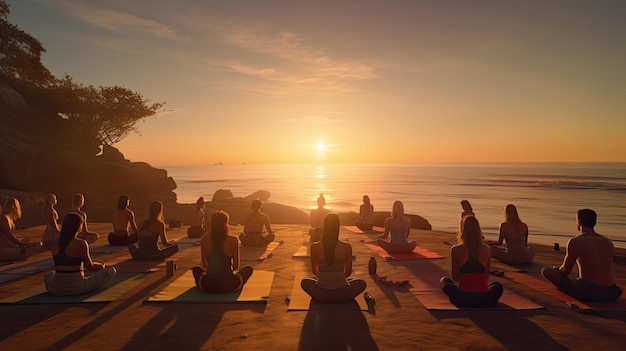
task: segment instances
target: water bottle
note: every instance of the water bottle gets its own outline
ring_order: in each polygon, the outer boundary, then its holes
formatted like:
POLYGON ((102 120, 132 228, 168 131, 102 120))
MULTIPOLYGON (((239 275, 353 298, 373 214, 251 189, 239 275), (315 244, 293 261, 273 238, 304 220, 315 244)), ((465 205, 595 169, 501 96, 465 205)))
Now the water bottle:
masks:
POLYGON ((376 260, 374 256, 371 256, 369 262, 368 261, 368 266, 369 274, 371 275, 375 275, 376 273, 377 268, 377 264, 376 260))

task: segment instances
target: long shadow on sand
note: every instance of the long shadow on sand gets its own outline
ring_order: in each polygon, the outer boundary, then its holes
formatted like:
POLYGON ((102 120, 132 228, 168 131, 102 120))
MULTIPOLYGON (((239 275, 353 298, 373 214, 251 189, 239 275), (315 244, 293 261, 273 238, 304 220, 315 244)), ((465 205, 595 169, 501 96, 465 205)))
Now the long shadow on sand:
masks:
POLYGON ((266 304, 252 303, 222 304, 198 304, 176 303, 158 304, 165 307, 144 324, 120 350, 124 351, 147 350, 161 350, 166 349, 189 350, 212 349, 221 345, 205 345, 219 324, 225 312, 240 310, 250 310, 262 314, 266 304))
POLYGON ((309 310, 305 319, 300 338, 299 350, 378 350, 378 347, 371 335, 368 323, 362 311, 323 311, 309 310))

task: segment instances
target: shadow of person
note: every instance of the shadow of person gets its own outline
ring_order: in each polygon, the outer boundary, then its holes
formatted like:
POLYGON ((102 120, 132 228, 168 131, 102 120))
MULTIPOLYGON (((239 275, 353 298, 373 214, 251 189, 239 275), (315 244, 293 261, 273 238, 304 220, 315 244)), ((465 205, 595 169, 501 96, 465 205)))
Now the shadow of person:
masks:
POLYGON ((161 350, 165 349, 194 350, 204 349, 210 346, 205 344, 220 323, 224 314, 229 311, 242 310, 250 310, 262 314, 266 304, 195 304, 191 309, 189 304, 172 303, 174 304, 165 304, 161 310, 137 330, 132 337, 120 350, 124 351, 139 350, 161 350))
POLYGON ((379 350, 371 335, 368 323, 362 311, 309 310, 305 319, 300 337, 299 350, 379 350))

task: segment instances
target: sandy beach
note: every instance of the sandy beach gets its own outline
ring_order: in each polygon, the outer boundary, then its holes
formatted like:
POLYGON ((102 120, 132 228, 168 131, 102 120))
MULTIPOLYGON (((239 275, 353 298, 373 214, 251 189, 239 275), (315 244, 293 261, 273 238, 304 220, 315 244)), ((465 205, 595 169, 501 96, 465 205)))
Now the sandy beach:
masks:
MULTIPOLYGON (((275 271, 267 302, 208 303, 156 303, 144 301, 166 287, 200 261, 199 246, 191 246, 172 257, 177 266, 172 277, 167 277, 165 262, 155 262, 138 284, 110 302, 99 303, 45 304, 2 304, 0 343, 3 350, 247 350, 488 350, 621 350, 625 340, 626 312, 575 312, 564 302, 511 279, 506 271, 502 277, 490 276, 510 290, 542 307, 529 310, 456 310, 444 311, 427 309, 406 286, 394 287, 380 283, 379 278, 425 274, 440 271, 449 272, 449 246, 456 241, 453 233, 421 230, 411 230, 411 236, 419 245, 443 256, 439 259, 403 261, 386 260, 376 255, 378 269, 377 276, 369 276, 366 263, 373 254, 364 243, 380 234, 361 233, 342 227, 340 238, 351 243, 356 257, 353 276, 366 279, 367 290, 376 299, 368 311, 332 310, 288 311, 295 276, 301 272, 308 272, 309 259, 291 257, 306 241, 307 226, 273 224, 277 241, 281 242, 271 255, 263 260, 245 261, 256 269, 275 271)), ((0 284, 0 300, 42 284, 43 271, 0 284)), ((125 248, 114 253, 96 249, 106 244, 106 239, 100 239, 92 248, 94 260, 117 263, 118 269, 130 256, 125 248)), ((546 266, 559 265, 564 255, 564 248, 557 252, 551 247, 539 245, 535 261, 546 266)), ((626 252, 617 249, 615 259, 615 275, 619 286, 626 286, 626 252)), ((50 258, 49 252, 41 252, 27 261, 0 267, 3 272, 12 266, 19 266, 50 258)), ((42 226, 17 231, 18 235, 35 239, 41 237, 42 226)), ((186 227, 167 230, 170 238, 186 238, 186 227)), ((91 223, 90 228, 103 234, 108 232, 110 224, 91 223)), ((520 273, 539 278, 539 272, 520 273)), ((232 227, 232 233, 237 233, 242 227, 232 227)))

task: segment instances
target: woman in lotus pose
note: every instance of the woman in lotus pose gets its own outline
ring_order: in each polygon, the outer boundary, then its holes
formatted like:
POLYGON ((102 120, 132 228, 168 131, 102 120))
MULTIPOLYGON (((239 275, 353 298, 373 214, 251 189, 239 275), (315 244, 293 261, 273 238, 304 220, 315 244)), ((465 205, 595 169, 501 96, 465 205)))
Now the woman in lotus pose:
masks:
POLYGON ((473 216, 466 216, 461 219, 457 239, 459 243, 451 248, 452 269, 451 267, 452 279, 443 276, 440 281, 441 288, 453 304, 459 307, 489 307, 496 304, 503 292, 503 286, 497 282, 488 283, 491 256, 489 246, 483 242, 480 226, 477 219, 473 216))
POLYGON ((192 214, 190 227, 187 232, 189 238, 200 238, 206 233, 205 226, 205 214, 204 210, 205 206, 204 197, 199 197, 196 203, 196 207, 194 213, 192 214))
POLYGON ((84 204, 84 197, 82 193, 78 193, 73 196, 72 203, 73 211, 81 216, 83 223, 82 230, 77 236, 78 238, 86 241, 91 244, 99 238, 99 234, 88 230, 87 217, 86 212, 82 211, 82 207, 84 204))
POLYGON ((501 223, 499 231, 499 237, 497 243, 491 247, 491 255, 501 261, 510 264, 523 264, 532 263, 535 253, 534 247, 528 245, 528 226, 520 220, 516 207, 509 203, 505 208, 505 222, 501 223), (506 251, 498 247, 502 245, 503 241, 506 242, 506 251))
POLYGON ((242 246, 252 246, 263 247, 274 241, 275 235, 272 231, 269 218, 265 213, 261 212, 262 202, 258 199, 254 199, 251 204, 251 208, 252 212, 245 219, 243 232, 239 236, 242 246), (264 227, 267 232, 267 235, 264 231, 264 227))
POLYGON ((328 214, 324 219, 322 235, 321 241, 311 244, 311 264, 312 272, 317 278, 306 278, 301 281, 301 286, 303 290, 313 298, 311 299, 324 303, 339 303, 351 301, 362 292, 366 289, 366 284, 365 280, 348 278, 352 272, 352 248, 350 244, 339 240, 340 221, 338 216, 334 214, 328 214))
POLYGON ((46 207, 46 227, 44 231, 42 241, 44 247, 49 248, 57 241, 59 233, 59 224, 58 226, 59 215, 54 207, 57 203, 57 199, 55 194, 47 194, 45 199, 46 207))
POLYGON ((132 243, 136 243, 138 240, 137 234, 139 231, 136 224, 134 212, 128 208, 130 201, 127 195, 123 195, 118 198, 117 209, 113 216, 113 220, 114 232, 109 233, 108 240, 111 245, 128 245, 132 243), (129 227, 133 230, 134 234, 129 234, 129 227))
POLYGON ((380 246, 390 253, 411 252, 417 245, 415 241, 408 242, 408 240, 411 224, 410 219, 404 215, 404 209, 402 201, 395 201, 393 205, 391 216, 385 220, 384 233, 377 241, 378 245, 380 246), (390 235, 391 237, 389 242, 385 240, 390 235))
POLYGON ((135 244, 131 244, 127 247, 131 255, 135 260, 142 261, 160 260, 170 256, 179 251, 179 246, 173 242, 169 242, 167 238, 163 213, 163 204, 159 201, 153 201, 149 207, 149 215, 147 220, 143 222, 142 227, 138 235, 138 242, 135 244), (160 249, 158 242, 159 237, 164 247, 160 249))
POLYGON ((329 209, 325 208, 326 201, 324 196, 321 192, 317 200, 317 208, 310 211, 310 222, 312 227, 309 231, 310 239, 311 242, 319 241, 321 237, 323 224, 325 216, 331 212, 329 209))
POLYGON ((363 203, 364 204, 360 205, 359 218, 355 224, 359 229, 363 231, 367 231, 372 230, 373 226, 374 208, 370 201, 370 199, 367 195, 363 195, 363 203))
POLYGON ((229 235, 229 218, 226 212, 218 211, 212 214, 210 222, 210 232, 202 237, 201 242, 201 252, 202 266, 197 266, 192 268, 193 273, 196 285, 202 291, 209 293, 228 293, 241 290, 244 285, 253 273, 253 268, 247 265, 236 271, 239 267, 239 241, 237 237, 229 235))
POLYGON ((76 213, 70 213, 65 216, 58 240, 51 249, 55 266, 55 271, 47 273, 44 277, 44 282, 49 294, 62 296, 69 295, 78 295, 93 291, 98 289, 115 277, 116 271, 114 267, 106 267, 104 263, 93 262, 90 256, 89 249, 89 244, 85 241, 76 237, 81 228, 82 223, 82 219, 80 215, 76 213), (82 268, 95 272, 94 274, 85 276, 82 268))
POLYGON ((14 221, 20 218, 22 214, 20 204, 18 200, 12 197, 8 197, 5 202, 2 208, 2 214, 0 217, 0 261, 13 261, 24 260, 28 257, 40 251, 42 244, 41 242, 31 242, 27 239, 20 239, 16 237, 14 233, 15 227, 14 221))

